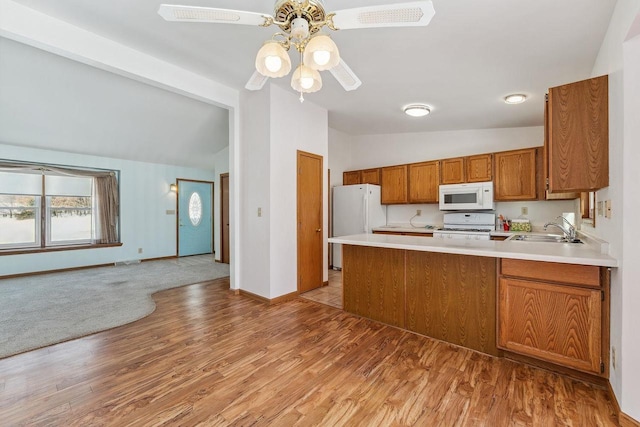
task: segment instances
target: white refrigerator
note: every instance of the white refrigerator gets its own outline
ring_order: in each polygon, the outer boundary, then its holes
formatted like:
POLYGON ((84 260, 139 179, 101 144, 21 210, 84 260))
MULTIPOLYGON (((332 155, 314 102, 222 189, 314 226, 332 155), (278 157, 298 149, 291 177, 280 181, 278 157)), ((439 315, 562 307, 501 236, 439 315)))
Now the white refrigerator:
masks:
MULTIPOLYGON (((386 206, 381 205, 381 187, 377 185, 363 184, 355 185, 337 186, 333 188, 333 213, 332 217, 333 237, 357 234, 371 233, 372 229, 386 224, 386 206)), ((332 263, 334 268, 342 268, 342 253, 340 244, 333 244, 333 258, 332 263)))

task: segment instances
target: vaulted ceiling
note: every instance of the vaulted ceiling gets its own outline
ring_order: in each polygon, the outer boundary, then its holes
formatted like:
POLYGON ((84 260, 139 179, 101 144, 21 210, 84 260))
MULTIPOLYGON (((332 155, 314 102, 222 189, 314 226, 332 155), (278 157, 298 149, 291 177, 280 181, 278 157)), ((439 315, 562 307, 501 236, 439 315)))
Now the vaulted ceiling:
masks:
MULTIPOLYGON (((428 27, 345 30, 331 33, 343 58, 364 83, 355 91, 346 93, 327 71, 322 73, 324 86, 320 92, 307 95, 306 99, 329 110, 330 126, 352 135, 529 126, 542 125, 544 97, 547 88, 589 77, 615 5, 615 0, 547 0, 525 1, 501 0, 432 0, 436 13, 428 27), (422 101, 432 107, 432 114, 424 119, 410 118, 401 113, 403 105, 422 101), (526 103, 509 107, 502 98, 509 93, 525 93, 529 98, 526 103)), ((16 0, 16 2, 240 90, 251 75, 257 49, 278 29, 238 25, 166 22, 156 13, 161 0, 122 0, 100 1, 72 0, 16 0)), ((140 117, 128 116, 146 124, 152 116, 158 128, 136 137, 166 141, 169 136, 209 134, 226 118, 217 108, 171 94, 163 96, 150 89, 140 89, 140 106, 140 117)), ((76 81, 66 72, 88 76, 85 64, 72 66, 48 57, 53 66, 29 71, 28 77, 42 85, 39 89, 50 96, 81 97, 89 94, 115 106, 117 94, 131 97, 132 85, 145 86, 140 83, 119 81, 121 77, 96 75, 108 73, 96 69, 95 84, 89 78, 76 81), (43 79, 58 88, 46 88, 43 79)), ((180 0, 175 3, 273 13, 273 0, 180 0)), ((329 11, 375 4, 403 3, 397 0, 324 0, 325 9, 329 11)), ((13 43, 5 40, 1 46, 0 72, 22 55, 13 43)), ((289 77, 271 81, 289 89, 289 77)), ((113 122, 118 111, 99 111, 113 122)), ((60 107, 73 106, 75 102, 61 102, 60 107)), ((292 63, 297 65, 297 56, 292 54, 292 63)), ((109 122, 97 125, 108 129, 109 122)))

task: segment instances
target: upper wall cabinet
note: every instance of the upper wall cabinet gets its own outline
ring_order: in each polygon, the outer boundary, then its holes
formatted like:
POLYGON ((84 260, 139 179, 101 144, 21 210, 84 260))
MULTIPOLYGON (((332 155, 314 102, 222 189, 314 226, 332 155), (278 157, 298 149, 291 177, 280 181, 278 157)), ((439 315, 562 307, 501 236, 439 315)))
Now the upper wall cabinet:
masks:
POLYGON ((446 159, 441 161, 441 184, 450 184, 465 183, 465 158, 461 157, 457 158, 446 159))
POLYGON ((404 204, 408 202, 407 192, 408 184, 407 165, 401 165, 381 168, 381 204, 404 204))
POLYGON ((609 186, 608 127, 608 75, 594 78, 549 89, 545 125, 546 174, 549 192, 576 192, 597 190, 609 186))
POLYGON ((484 154, 465 157, 466 169, 466 182, 484 182, 492 180, 492 154, 484 154))
POLYGON ((536 148, 525 149, 494 153, 495 168, 494 181, 494 200, 499 201, 535 200, 537 195, 536 188, 536 148))
POLYGON ((483 182, 492 180, 492 154, 483 154, 457 158, 446 159, 441 161, 441 184, 453 184, 469 182, 483 182))
POLYGON ((380 185, 380 168, 373 168, 375 169, 371 169, 363 170, 361 172, 361 183, 364 184, 371 184, 380 185))
POLYGON ((426 162, 411 164, 408 166, 409 174, 409 203, 437 203, 439 198, 440 165, 439 161, 426 162))
POLYGON ((357 170, 359 171, 351 171, 343 172, 343 185, 348 185, 361 184, 361 171, 357 170))

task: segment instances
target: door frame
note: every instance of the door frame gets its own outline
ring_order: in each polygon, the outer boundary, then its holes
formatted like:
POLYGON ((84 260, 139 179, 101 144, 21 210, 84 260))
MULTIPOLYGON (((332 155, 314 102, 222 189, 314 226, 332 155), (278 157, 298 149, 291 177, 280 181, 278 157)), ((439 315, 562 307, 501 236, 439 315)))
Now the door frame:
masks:
POLYGON ((211 199, 211 242, 214 259, 215 259, 214 232, 215 234, 214 225, 214 218, 213 211, 214 205, 215 183, 214 181, 197 180, 181 178, 176 178, 176 219, 175 223, 176 233, 176 247, 175 256, 179 258, 179 214, 180 216, 179 203, 180 181, 189 182, 211 184, 211 192, 212 190, 211 199))
MULTIPOLYGON (((223 178, 226 178, 228 185, 230 184, 229 179, 229 172, 220 174, 220 239, 220 252, 219 263, 226 263, 230 264, 230 257, 231 253, 230 248, 230 236, 225 233, 225 226, 223 220, 224 216, 223 214, 224 210, 223 195, 223 185, 222 187, 223 178), (229 247, 229 259, 227 260, 224 259, 224 246, 225 236, 229 247)), ((227 205, 227 215, 231 221, 229 214, 229 205, 227 205)), ((229 191, 230 186, 228 186, 228 190, 229 191)))
POLYGON ((320 204, 319 208, 320 212, 321 224, 322 231, 321 232, 321 255, 319 258, 319 263, 320 283, 318 287, 321 287, 324 283, 324 258, 323 254, 324 250, 324 199, 323 195, 324 191, 324 158, 320 155, 300 150, 297 150, 296 161, 296 238, 297 248, 296 252, 297 258, 297 266, 296 275, 299 280, 296 280, 297 286, 297 294, 301 293, 299 276, 301 255, 300 254, 302 249, 300 242, 300 229, 298 225, 300 222, 300 210, 299 183, 300 157, 303 156, 314 158, 320 161, 319 175, 319 181, 321 185, 319 198, 320 204))

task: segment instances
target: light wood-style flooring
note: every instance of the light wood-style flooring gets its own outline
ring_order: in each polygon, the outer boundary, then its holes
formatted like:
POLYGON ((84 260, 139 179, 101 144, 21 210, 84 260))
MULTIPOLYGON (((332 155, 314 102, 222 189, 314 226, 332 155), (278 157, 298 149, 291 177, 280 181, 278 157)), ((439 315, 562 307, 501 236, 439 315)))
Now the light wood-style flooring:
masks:
POLYGON ((495 358, 384 325, 303 298, 272 306, 229 292, 227 279, 163 291, 155 295, 157 306, 155 313, 134 323, 79 339, 0 360, 0 424, 4 426, 26 425, 59 426, 190 426, 194 425, 279 426, 378 426, 405 425, 428 426, 489 426, 530 425, 617 426, 606 392, 590 385, 518 363, 495 358))
POLYGON ((343 272, 330 269, 328 272, 328 285, 304 293, 300 295, 303 298, 325 304, 337 308, 343 308, 343 296, 342 273, 343 272))

